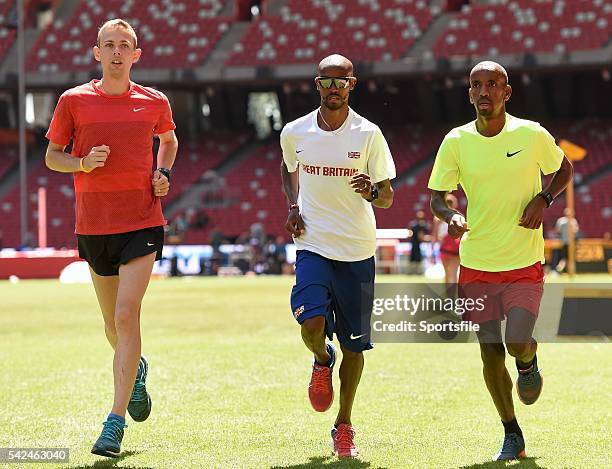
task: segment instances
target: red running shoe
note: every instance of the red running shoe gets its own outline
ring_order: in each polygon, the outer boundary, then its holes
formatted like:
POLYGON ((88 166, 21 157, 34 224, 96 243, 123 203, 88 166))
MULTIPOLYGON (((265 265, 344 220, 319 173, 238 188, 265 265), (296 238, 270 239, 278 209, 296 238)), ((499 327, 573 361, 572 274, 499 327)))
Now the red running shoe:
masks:
POLYGON ((329 366, 321 365, 316 362, 313 363, 311 379, 309 384, 308 393, 311 404, 314 410, 318 412, 325 412, 330 408, 333 402, 334 394, 332 380, 332 373, 336 358, 336 350, 332 343, 327 343, 327 350, 331 357, 331 362, 329 366))
POLYGON ((342 423, 337 428, 333 428, 331 432, 333 445, 333 454, 340 458, 354 458, 358 456, 358 451, 354 443, 355 431, 352 425, 342 423))

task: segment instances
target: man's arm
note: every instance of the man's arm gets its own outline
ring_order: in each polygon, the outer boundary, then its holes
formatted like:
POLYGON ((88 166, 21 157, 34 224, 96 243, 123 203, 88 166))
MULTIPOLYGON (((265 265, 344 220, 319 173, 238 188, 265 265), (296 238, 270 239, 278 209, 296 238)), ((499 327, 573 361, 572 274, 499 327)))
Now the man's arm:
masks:
POLYGON ((448 207, 446 200, 447 191, 442 191, 432 190, 431 194, 430 207, 432 212, 438 219, 448 223, 448 232, 451 237, 455 239, 461 238, 462 234, 470 230, 465 219, 464 215, 457 211, 448 207))
MULTIPOLYGON (((174 130, 170 130, 158 135, 160 143, 157 155, 157 168, 171 169, 174 164, 178 147, 178 142, 174 130)), ((153 175, 152 182, 153 191, 155 196, 160 197, 166 196, 168 194, 170 185, 167 177, 158 170, 156 170, 153 175)))
MULTIPOLYGON (((537 229, 541 226, 544 216, 544 209, 548 207, 545 200, 541 195, 536 195, 525 208, 518 225, 528 229, 537 229)), ((549 192, 554 199, 562 192, 572 179, 573 175, 573 167, 570 161, 564 156, 560 167, 557 171, 548 185, 543 192, 549 192)))
POLYGON ((178 148, 178 140, 173 129, 164 133, 158 135, 160 143, 157 155, 157 168, 164 168, 171 169, 175 160, 178 148))
POLYGON ((292 173, 289 172, 284 160, 282 160, 280 168, 283 191, 291 207, 288 216, 285 228, 292 236, 297 237, 304 233, 304 222, 297 206, 297 202, 299 191, 299 182, 298 169, 292 173))
POLYGON ((282 188, 287 200, 290 205, 297 204, 297 200, 299 192, 299 187, 298 172, 297 170, 292 173, 289 172, 284 160, 281 163, 281 172, 282 188))
POLYGON ((573 177, 573 166, 569 160, 565 156, 562 161, 559 169, 554 175, 548 186, 544 190, 548 192, 555 198, 565 189, 573 177))
POLYGON ((440 220, 448 223, 449 219, 454 215, 460 213, 448 207, 446 200, 446 196, 449 191, 443 191, 431 190, 430 208, 434 216, 440 220))
POLYGON ((392 205, 394 193, 389 179, 384 180, 372 185, 370 176, 364 173, 359 173, 352 177, 349 183, 355 192, 361 195, 362 198, 373 203, 372 204, 380 208, 388 208, 392 205), (378 191, 378 198, 372 201, 372 193, 375 186, 378 191))
POLYGON ((72 173, 81 171, 90 172, 98 167, 103 167, 110 152, 109 147, 105 145, 97 146, 92 148, 88 155, 78 158, 64 152, 66 145, 62 145, 51 142, 50 141, 45 156, 45 163, 48 168, 55 171, 66 173, 72 173))
POLYGON ((390 208, 393 202, 394 192, 389 179, 388 179, 375 183, 378 191, 378 198, 373 201, 372 204, 380 208, 390 208))

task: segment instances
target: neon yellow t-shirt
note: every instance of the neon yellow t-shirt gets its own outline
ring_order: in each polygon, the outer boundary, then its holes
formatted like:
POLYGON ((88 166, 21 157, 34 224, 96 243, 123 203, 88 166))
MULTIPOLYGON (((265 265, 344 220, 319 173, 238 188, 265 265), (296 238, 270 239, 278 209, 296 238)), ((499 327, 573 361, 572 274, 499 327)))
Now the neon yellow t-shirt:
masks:
POLYGON ((506 113, 506 123, 501 132, 494 137, 485 137, 477 132, 475 121, 453 129, 445 137, 438 151, 428 185, 431 190, 454 191, 460 183, 468 198, 467 219, 469 230, 460 244, 460 261, 463 266, 483 271, 496 272, 527 267, 539 261, 544 263, 544 243, 542 227, 535 230, 523 228, 518 223, 527 204, 542 190, 540 173, 549 174, 559 170, 564 155, 549 132, 538 123, 517 118, 506 113))

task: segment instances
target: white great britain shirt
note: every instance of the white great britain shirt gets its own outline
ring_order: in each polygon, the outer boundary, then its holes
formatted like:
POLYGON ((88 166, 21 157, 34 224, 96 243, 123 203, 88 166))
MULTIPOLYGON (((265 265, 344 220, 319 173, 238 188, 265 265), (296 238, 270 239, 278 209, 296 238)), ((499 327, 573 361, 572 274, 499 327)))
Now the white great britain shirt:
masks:
POLYGON ((347 119, 341 127, 333 132, 322 130, 317 123, 318 109, 284 126, 280 138, 284 162, 291 173, 299 169, 299 190, 298 203, 305 226, 305 233, 294 239, 297 250, 311 251, 329 259, 343 261, 359 261, 373 257, 376 247, 376 223, 372 206, 350 187, 350 178, 359 173, 367 173, 374 183, 396 177, 395 167, 388 145, 379 127, 350 109, 347 119))

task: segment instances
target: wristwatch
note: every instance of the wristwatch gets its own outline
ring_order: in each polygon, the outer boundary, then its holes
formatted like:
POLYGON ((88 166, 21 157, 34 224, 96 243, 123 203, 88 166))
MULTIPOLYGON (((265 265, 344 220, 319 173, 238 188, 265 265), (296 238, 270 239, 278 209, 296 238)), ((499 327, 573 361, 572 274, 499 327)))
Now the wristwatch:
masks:
POLYGON ((543 191, 537 194, 537 195, 543 198, 545 201, 547 205, 547 208, 551 206, 553 204, 554 200, 550 192, 546 191, 543 191))
POLYGON ((378 199, 379 193, 378 195, 378 190, 376 186, 372 186, 371 197, 372 198, 366 199, 368 202, 372 202, 377 199, 378 199))
POLYGON ((166 177, 168 181, 170 181, 171 169, 161 167, 157 169, 160 173, 166 177))

